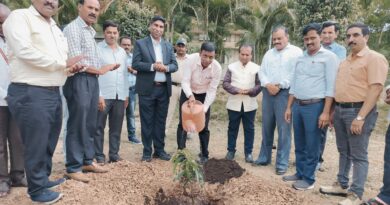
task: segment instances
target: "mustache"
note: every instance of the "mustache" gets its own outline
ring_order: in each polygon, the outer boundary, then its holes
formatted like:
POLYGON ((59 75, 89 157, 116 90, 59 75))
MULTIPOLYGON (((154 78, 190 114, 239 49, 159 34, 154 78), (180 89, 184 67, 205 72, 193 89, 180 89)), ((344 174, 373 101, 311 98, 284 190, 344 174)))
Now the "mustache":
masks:
POLYGON ((55 5, 54 7, 53 3, 49 2, 47 2, 43 5, 45 6, 49 6, 53 9, 55 9, 55 5))
POLYGON ((350 42, 349 41, 348 46, 355 45, 357 44, 354 42, 350 42))
POLYGON ((88 16, 96 18, 96 15, 91 13, 91 14, 88 15, 88 16))

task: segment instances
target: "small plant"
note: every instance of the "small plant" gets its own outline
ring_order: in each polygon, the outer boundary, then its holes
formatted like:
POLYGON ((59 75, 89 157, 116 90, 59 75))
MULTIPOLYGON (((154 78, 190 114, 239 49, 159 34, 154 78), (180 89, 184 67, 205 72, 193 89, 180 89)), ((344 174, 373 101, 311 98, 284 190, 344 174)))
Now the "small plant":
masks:
POLYGON ((178 152, 172 157, 174 176, 175 176, 174 180, 178 180, 183 187, 184 189, 190 183, 198 183, 202 185, 204 181, 204 179, 202 171, 200 166, 193 158, 191 154, 187 149, 182 149, 184 150, 178 150, 178 152))

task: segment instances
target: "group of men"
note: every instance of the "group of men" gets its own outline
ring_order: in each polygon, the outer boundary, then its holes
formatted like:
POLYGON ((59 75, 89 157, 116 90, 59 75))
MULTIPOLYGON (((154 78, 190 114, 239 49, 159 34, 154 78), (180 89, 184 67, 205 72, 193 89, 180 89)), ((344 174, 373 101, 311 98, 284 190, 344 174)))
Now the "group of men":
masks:
MULTIPOLYGON (((186 55, 186 41, 180 38, 176 43, 176 55, 171 44, 163 39, 165 20, 162 16, 154 16, 149 23, 149 36, 136 41, 134 51, 129 37, 119 38, 119 25, 112 21, 103 23, 104 41, 95 43, 95 30, 91 27, 98 19, 100 8, 99 0, 80 0, 78 6, 79 16, 61 31, 51 17, 58 11, 58 0, 33 0, 30 8, 14 10, 11 14, 7 7, 0 3, 0 19, 4 29, 0 44, 2 81, 0 93, 1 131, 0 149, 5 153, 9 143, 11 155, 11 169, 8 175, 8 156, 4 153, 0 162, 0 197, 7 195, 11 186, 28 186, 28 194, 33 202, 55 203, 63 194, 50 189, 63 183, 65 179, 50 181, 53 154, 61 131, 62 119, 61 85, 70 115, 66 123, 65 152, 66 177, 87 183, 91 180, 82 172, 104 173, 108 171, 99 165, 106 163, 106 157, 103 152, 104 133, 107 117, 109 124, 109 147, 108 162, 120 162, 119 150, 122 125, 126 109, 129 141, 140 144, 135 134, 134 110, 136 94, 138 95, 143 149, 141 161, 150 162, 154 158, 169 161, 171 157, 165 150, 166 123, 171 121, 177 102, 182 106, 185 101, 193 102, 197 100, 202 102, 205 115, 205 127, 199 132, 200 148, 199 163, 207 163, 208 157, 210 107, 215 99, 222 72, 221 66, 215 59, 215 45, 210 42, 202 43, 199 53, 186 55)), ((325 145, 327 127, 334 125, 338 150, 340 155, 337 182, 331 186, 321 187, 320 191, 329 194, 343 194, 348 197, 338 204, 361 204, 368 168, 367 149, 369 137, 377 119, 376 104, 387 77, 388 63, 383 56, 367 47, 369 31, 365 24, 352 24, 347 29, 347 43, 352 52, 346 58, 346 49, 335 42, 339 29, 335 22, 326 22, 321 25, 314 23, 308 24, 302 31, 305 51, 288 43, 288 29, 279 25, 272 30, 272 42, 274 47, 266 53, 260 66, 252 62, 253 47, 246 44, 239 47, 239 60, 229 65, 223 80, 223 87, 229 94, 227 105, 229 120, 226 159, 234 160, 237 140, 241 119, 243 123, 245 161, 254 165, 265 166, 271 164, 274 129, 278 127, 278 143, 275 170, 277 175, 284 175, 288 169, 291 140, 291 126, 294 130, 296 174, 282 177, 284 181, 293 181, 293 187, 301 191, 314 188, 316 170, 321 169, 322 155, 325 145), (262 112, 262 141, 258 160, 253 160, 254 124, 258 104, 256 97, 263 89, 262 112), (349 187, 349 172, 352 166, 354 179, 349 187)), ((384 177, 384 188, 377 198, 370 200, 367 204, 389 204, 389 181, 384 177)), ((180 108, 177 131, 178 150, 186 147, 187 132, 183 130, 180 108)), ((385 177, 389 166, 385 160, 385 177)), ((389 151, 386 139, 386 153, 389 151)), ((390 102, 390 94, 385 102, 390 102)))

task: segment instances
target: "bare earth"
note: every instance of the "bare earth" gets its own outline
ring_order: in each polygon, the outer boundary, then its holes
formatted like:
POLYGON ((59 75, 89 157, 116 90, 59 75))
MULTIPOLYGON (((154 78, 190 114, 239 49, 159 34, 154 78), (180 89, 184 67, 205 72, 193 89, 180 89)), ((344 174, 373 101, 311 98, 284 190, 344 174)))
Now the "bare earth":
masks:
MULTIPOLYGON (((142 151, 142 145, 135 145, 127 142, 127 131, 124 121, 120 154, 125 161, 114 164, 106 164, 105 168, 110 169, 109 173, 101 174, 87 174, 93 179, 90 183, 86 184, 72 180, 68 180, 57 189, 65 195, 57 204, 61 205, 88 204, 130 204, 135 205, 154 204, 154 198, 161 187, 166 194, 172 194, 178 191, 178 183, 173 181, 172 166, 170 162, 153 159, 152 163, 140 162, 142 151)), ((246 171, 241 177, 233 179, 223 185, 219 184, 204 184, 204 192, 208 197, 214 200, 215 204, 237 205, 264 204, 290 205, 299 204, 335 204, 344 198, 324 195, 318 192, 321 185, 329 185, 335 181, 338 167, 338 154, 335 142, 334 132, 329 133, 324 157, 325 161, 324 165, 325 171, 317 173, 317 181, 313 190, 303 192, 294 190, 289 183, 283 182, 280 177, 274 173, 274 158, 271 165, 264 167, 255 167, 245 163, 243 155, 243 134, 240 130, 237 146, 236 160, 246 171)), ((375 196, 382 185, 383 169, 384 135, 386 124, 384 119, 386 115, 385 111, 380 111, 380 118, 370 140, 369 151, 369 173, 365 188, 364 199, 375 196)), ((226 155, 227 137, 227 120, 225 116, 221 117, 214 113, 210 123, 211 138, 209 147, 210 157, 222 158, 226 155)), ((26 188, 13 188, 9 196, 0 199, 0 204, 7 205, 17 205, 32 204, 26 193, 26 188)), ((51 178, 55 179, 63 176, 65 168, 63 159, 62 138, 60 138, 53 160, 53 172, 51 178)), ((176 150, 176 130, 177 122, 176 117, 167 131, 166 146, 166 151, 173 154, 176 150)), ((256 130, 254 152, 255 159, 259 152, 261 140, 261 126, 259 115, 256 120, 256 130)), ((199 151, 199 140, 197 136, 193 136, 187 143, 187 147, 195 156, 199 151)), ((292 144, 290 166, 287 174, 295 174, 295 163, 294 148, 292 144)), ((222 93, 222 99, 215 112, 223 112, 225 97, 222 93)), ((106 141, 105 153, 107 153, 108 140, 106 141)), ((136 130, 140 137, 140 129, 136 130)), ((138 127, 139 129, 139 119, 137 118, 138 127)))

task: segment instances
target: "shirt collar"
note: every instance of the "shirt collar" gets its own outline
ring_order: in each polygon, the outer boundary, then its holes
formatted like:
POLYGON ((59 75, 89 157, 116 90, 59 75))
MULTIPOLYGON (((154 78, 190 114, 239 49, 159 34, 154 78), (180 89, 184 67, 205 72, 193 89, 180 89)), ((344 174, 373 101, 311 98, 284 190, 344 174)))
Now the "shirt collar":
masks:
POLYGON ((87 25, 85 21, 79 16, 78 16, 75 21, 76 21, 79 26, 83 28, 89 29, 92 33, 94 36, 96 33, 96 32, 92 26, 87 25))
POLYGON ((175 54, 177 59, 187 59, 188 58, 188 54, 186 53, 184 57, 180 58, 178 58, 177 54, 175 54))
MULTIPOLYGON (((45 20, 46 22, 46 19, 37 11, 33 5, 32 4, 29 8, 29 11, 36 16, 37 16, 45 20)), ((50 24, 51 26, 56 25, 56 23, 51 17, 50 19, 50 24)))
POLYGON ((279 53, 284 52, 284 51, 289 49, 290 47, 291 49, 291 44, 289 43, 281 50, 280 51, 275 48, 276 47, 273 48, 275 52, 279 53))
MULTIPOLYGON (((362 57, 369 53, 370 50, 368 46, 367 46, 364 48, 356 54, 357 55, 353 57, 359 56, 357 57, 362 57)), ((350 60, 352 59, 352 52, 347 58, 350 60)))
MULTIPOLYGON (((105 48, 107 48, 111 49, 111 48, 104 39, 102 42, 102 46, 105 48)), ((119 47, 119 45, 117 43, 115 51, 116 50, 120 50, 118 49, 119 47)))
POLYGON ((325 51, 325 48, 321 45, 320 49, 315 53, 316 54, 310 55, 308 54, 307 49, 304 51, 304 55, 307 56, 315 56, 325 51))
POLYGON ((161 44, 161 37, 159 41, 156 41, 150 34, 151 41, 152 39, 152 44, 155 46, 157 46, 161 44))
POLYGON ((199 67, 203 70, 210 68, 211 68, 214 61, 214 60, 207 66, 209 67, 203 68, 203 67, 201 63, 200 53, 198 53, 198 58, 197 56, 198 60, 197 58, 197 63, 196 63, 198 67, 199 67))

